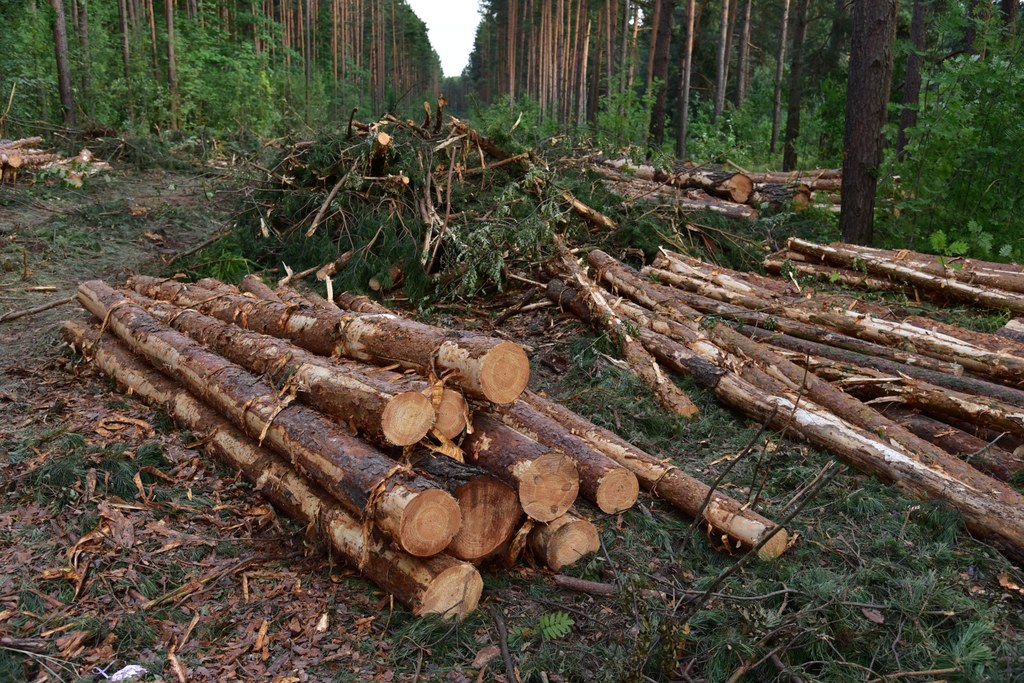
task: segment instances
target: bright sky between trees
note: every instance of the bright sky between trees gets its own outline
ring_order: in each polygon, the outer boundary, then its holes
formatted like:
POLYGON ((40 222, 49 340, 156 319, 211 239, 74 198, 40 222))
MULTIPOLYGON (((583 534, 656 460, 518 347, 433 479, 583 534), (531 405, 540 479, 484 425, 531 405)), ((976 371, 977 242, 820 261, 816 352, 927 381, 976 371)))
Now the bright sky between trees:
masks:
POLYGON ((446 77, 452 77, 460 75, 467 62, 472 49, 477 27, 480 21, 478 0, 408 0, 409 4, 416 14, 426 23, 430 41, 434 49, 439 55, 443 72, 446 77))

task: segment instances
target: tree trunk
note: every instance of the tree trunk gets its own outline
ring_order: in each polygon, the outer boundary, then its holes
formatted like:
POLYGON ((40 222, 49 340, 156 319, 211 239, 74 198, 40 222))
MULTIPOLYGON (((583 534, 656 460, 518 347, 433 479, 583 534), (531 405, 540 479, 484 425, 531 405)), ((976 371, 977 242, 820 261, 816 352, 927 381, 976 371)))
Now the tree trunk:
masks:
POLYGON ((675 4, 675 0, 656 0, 660 5, 660 10, 653 64, 652 78, 660 81, 651 115, 650 130, 651 146, 657 148, 663 144, 666 111, 668 64, 672 22, 675 4))
POLYGON ((1007 29, 1010 34, 1016 34, 1020 5, 1020 0, 1000 0, 1000 7, 1007 29))
POLYGON ((737 73, 736 106, 741 108, 745 102, 749 86, 750 73, 750 50, 751 28, 751 19, 753 0, 747 0, 743 13, 743 23, 737 60, 737 73))
POLYGON ((493 417, 478 413, 473 420, 473 431, 463 440, 462 447, 470 462, 487 470, 516 489, 524 512, 533 519, 544 522, 553 520, 566 512, 574 502, 579 490, 579 473, 569 456, 551 450, 499 422, 493 417))
POLYGON ((902 107, 900 111, 896 147, 898 157, 902 159, 908 142, 907 131, 916 125, 918 104, 922 80, 921 70, 926 42, 926 17, 928 10, 928 0, 914 0, 910 30, 911 51, 907 58, 902 107))
POLYGON ((685 35, 683 50, 683 60, 680 79, 680 94, 676 148, 676 155, 679 160, 685 162, 687 155, 687 141, 688 131, 690 86, 692 67, 692 56, 694 44, 695 6, 695 0, 686 0, 685 35))
POLYGON ((783 171, 793 171, 797 165, 797 155, 796 146, 799 138, 803 88, 803 56, 806 31, 809 0, 797 0, 794 25, 792 55, 790 69, 789 91, 787 101, 787 117, 784 142, 783 171))
POLYGON ((510 403, 521 393, 528 381, 529 361, 522 349, 514 343, 468 333, 455 333, 390 314, 355 314, 331 315, 311 308, 297 309, 273 302, 258 302, 244 296, 224 296, 213 298, 203 295, 204 290, 157 278, 138 276, 131 280, 131 286, 144 295, 189 307, 228 322, 241 322, 250 330, 290 340, 309 351, 326 356, 338 354, 366 362, 388 365, 397 362, 428 375, 432 371, 454 371, 462 388, 495 403, 510 403))
POLYGON ((712 124, 716 123, 724 108, 729 55, 729 28, 730 0, 722 0, 722 7, 720 21, 720 29, 716 68, 716 85, 712 124))
POLYGON ((168 86, 171 112, 170 125, 171 130, 177 130, 180 125, 180 104, 178 90, 174 38, 174 0, 165 0, 165 15, 166 23, 168 86))
POLYGON ((293 388, 301 400, 341 423, 351 427, 378 446, 411 446, 424 438, 434 424, 435 414, 430 400, 419 391, 401 387, 372 374, 374 368, 345 365, 314 355, 277 338, 250 332, 199 313, 168 304, 142 300, 138 303, 146 306, 150 314, 231 361, 273 381, 276 386, 293 388))
POLYGON ((843 241, 857 244, 870 245, 873 238, 873 221, 878 169, 882 162, 884 140, 882 133, 890 91, 897 6, 897 0, 879 0, 875 2, 855 2, 853 9, 853 24, 844 134, 843 201, 840 217, 840 229, 843 241))
POLYGON ((64 127, 69 128, 77 127, 76 115, 72 93, 69 58, 69 53, 63 0, 50 0, 55 14, 53 29, 54 44, 59 93, 63 115, 64 127))
POLYGON ((770 143, 770 153, 774 154, 777 146, 781 115, 781 107, 782 85, 785 64, 788 26, 790 7, 790 0, 783 0, 783 13, 778 46, 776 56, 776 68, 774 82, 772 129, 770 143))
POLYGON ((540 559, 553 571, 558 571, 565 567, 573 565, 584 557, 596 553, 600 548, 600 540, 596 528, 591 522, 568 511, 567 513, 547 523, 541 523, 534 527, 529 536, 529 545, 534 554, 540 559))
POLYGON ((166 373, 176 377, 246 433, 267 443, 357 515, 365 515, 410 554, 421 556, 435 555, 448 545, 459 529, 459 513, 456 501, 425 478, 402 470, 396 462, 341 429, 313 410, 279 400, 275 388, 153 319, 140 307, 101 282, 95 281, 79 285, 79 302, 98 318, 109 322, 110 329, 134 351, 141 354, 166 373))
POLYGON ((579 487, 580 493, 605 513, 614 514, 627 510, 635 504, 639 490, 638 480, 634 474, 592 447, 580 438, 570 433, 557 422, 520 401, 511 405, 494 410, 493 414, 507 426, 549 448, 563 453, 572 459, 578 470, 580 482, 579 487))
POLYGON ((164 409, 179 425, 197 434, 205 434, 204 447, 233 471, 239 471, 267 499, 281 511, 315 533, 339 557, 394 596, 415 614, 439 613, 447 617, 462 617, 475 609, 482 591, 482 579, 472 566, 442 554, 427 558, 413 557, 384 543, 375 535, 366 535, 363 523, 340 506, 321 489, 308 483, 283 461, 216 415, 176 384, 138 359, 121 344, 105 335, 96 344, 98 329, 72 321, 65 324, 65 336, 78 350, 92 355, 92 360, 101 371, 150 404, 164 409))
POLYGON ((92 116, 94 109, 92 101, 90 80, 91 76, 91 56, 89 38, 89 27, 88 0, 81 0, 78 21, 78 34, 82 60, 80 75, 81 83, 81 99, 84 104, 84 108, 88 117, 92 116))
POLYGON ((821 245, 796 238, 789 240, 789 249, 831 263, 849 268, 864 268, 870 273, 887 277, 923 289, 935 290, 952 299, 1002 310, 1008 310, 1019 314, 1024 313, 1024 294, 983 287, 952 279, 920 269, 915 265, 873 256, 861 250, 850 249, 845 244, 821 245))

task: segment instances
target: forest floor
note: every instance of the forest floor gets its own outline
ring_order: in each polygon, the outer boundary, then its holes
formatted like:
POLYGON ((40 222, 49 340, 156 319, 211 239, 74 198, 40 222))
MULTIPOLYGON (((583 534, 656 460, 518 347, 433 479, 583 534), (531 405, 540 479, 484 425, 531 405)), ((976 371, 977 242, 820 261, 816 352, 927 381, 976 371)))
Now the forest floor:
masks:
MULTIPOLYGON (((302 529, 280 517, 244 483, 197 451, 197 436, 177 430, 165 416, 136 402, 71 355, 59 340, 59 323, 79 313, 72 304, 0 325, 0 639, 0 680, 99 681, 128 665, 144 666, 148 681, 507 681, 499 634, 507 628, 513 677, 525 681, 722 681, 749 669, 748 680, 1024 680, 1024 577, 1019 569, 965 531, 960 515, 943 505, 907 498, 893 487, 845 468, 792 523, 799 536, 793 548, 777 563, 752 563, 717 586, 704 610, 683 618, 680 599, 703 592, 738 559, 661 501, 646 496, 628 513, 610 517, 585 509, 602 531, 602 552, 566 573, 618 585, 621 595, 600 597, 560 591, 547 571, 529 566, 486 569, 482 608, 459 624, 416 618, 315 547, 307 546, 302 529), (547 627, 546 615, 558 615, 568 634, 547 627)), ((714 397, 683 381, 703 411, 700 420, 685 423, 659 409, 630 375, 616 366, 612 344, 548 308, 512 318, 496 330, 491 321, 522 295, 515 290, 495 299, 432 308, 432 322, 499 333, 526 345, 533 362, 532 386, 709 482, 739 458, 721 486, 772 518, 834 458, 773 433, 719 406, 714 397)), ((231 183, 204 170, 116 170, 110 176, 91 179, 83 190, 25 185, 0 190, 0 311, 16 310, 73 294, 77 282, 97 278, 116 280, 129 272, 169 274, 168 259, 218 233, 231 222, 231 183), (53 293, 24 291, 53 285, 53 293)))

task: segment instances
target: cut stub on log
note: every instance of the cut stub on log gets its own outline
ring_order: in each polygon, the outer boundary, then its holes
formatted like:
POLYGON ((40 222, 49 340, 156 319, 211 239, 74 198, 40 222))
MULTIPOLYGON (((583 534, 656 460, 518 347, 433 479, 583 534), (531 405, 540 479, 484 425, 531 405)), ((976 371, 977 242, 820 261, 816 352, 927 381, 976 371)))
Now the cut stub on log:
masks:
POLYGON ((450 554, 462 560, 476 561, 488 556, 511 538, 522 515, 522 510, 515 490, 485 470, 422 450, 412 455, 409 462, 417 469, 429 475, 454 497, 459 503, 462 521, 458 533, 445 550, 450 554))
POLYGON ((567 513, 549 522, 538 524, 531 530, 529 537, 529 545, 535 556, 539 558, 553 571, 558 571, 579 561, 586 556, 596 553, 600 548, 600 541, 596 527, 591 522, 576 515, 571 512, 567 513))
POLYGON ((357 515, 367 515, 381 531, 395 539, 405 551, 421 557, 436 554, 447 546, 458 531, 460 516, 457 502, 433 482, 410 471, 308 407, 282 400, 274 387, 153 318, 137 304, 98 280, 79 285, 78 301, 132 349, 167 374, 173 376, 246 433, 271 447, 357 515))
POLYGON ((442 554, 427 558, 413 557, 381 541, 375 534, 365 535, 363 524, 330 498, 325 492, 301 477, 282 460, 216 415, 181 387, 132 354, 120 343, 106 335, 94 344, 100 331, 96 327, 72 321, 65 325, 64 334, 73 346, 89 354, 94 364, 104 373, 151 405, 163 408, 182 427, 206 436, 203 446, 230 468, 241 472, 259 492, 281 511, 317 533, 322 541, 330 545, 334 553, 389 593, 416 615, 433 614, 461 618, 476 608, 483 589, 482 578, 473 566, 442 554))
POLYGON ((563 453, 553 451, 506 426, 491 416, 477 413, 473 419, 473 432, 461 443, 468 461, 486 469, 516 488, 524 512, 533 519, 544 522, 550 521, 564 514, 571 506, 579 493, 579 473, 572 460, 563 453))

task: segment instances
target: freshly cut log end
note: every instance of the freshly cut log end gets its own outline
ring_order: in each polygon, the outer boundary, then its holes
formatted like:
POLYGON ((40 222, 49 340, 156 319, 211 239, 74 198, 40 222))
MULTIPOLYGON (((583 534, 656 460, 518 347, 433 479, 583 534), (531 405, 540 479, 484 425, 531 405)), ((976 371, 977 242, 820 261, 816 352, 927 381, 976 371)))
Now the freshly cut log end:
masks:
MULTIPOLYGON (((454 439, 463 433, 466 429, 469 410, 468 404, 460 391, 445 387, 442 392, 439 404, 435 409, 436 417, 434 428, 448 439, 454 439)), ((428 388, 427 393, 431 392, 428 388)))
POLYGON ((435 420, 435 412, 429 399, 418 392, 408 391, 396 395, 389 401, 381 416, 381 428, 386 440, 397 446, 408 446, 417 443, 427 435, 435 420))
POLYGON ((520 396, 528 384, 530 368, 528 356, 519 345, 507 340, 498 344, 484 356, 481 362, 480 387, 484 397, 495 403, 504 404, 510 403, 520 396))
POLYGON ((441 552, 449 545, 459 530, 461 523, 461 512, 458 504, 450 494, 439 489, 427 489, 417 494, 405 509, 402 515, 399 531, 399 540, 403 549, 413 556, 428 557, 441 552))
POLYGON ((524 511, 530 518, 543 522, 549 522, 565 514, 578 496, 579 488, 579 473, 571 459, 561 453, 549 452, 531 461, 525 461, 517 464, 514 475, 519 480, 519 498, 524 511))
POLYGON ((512 488, 492 477, 479 477, 471 480, 453 492, 462 512, 461 526, 458 533, 445 551, 460 559, 474 561, 487 556, 503 545, 512 535, 522 512, 518 497, 512 488))
POLYGON ((597 482, 595 498, 595 503, 601 511, 610 514, 614 514, 625 511, 633 506, 638 498, 639 490, 639 483, 636 476, 625 468, 611 470, 607 473, 597 482))
POLYGON ((472 565, 463 563, 454 563, 449 567, 436 575, 421 598, 419 606, 413 612, 418 616, 428 614, 439 614, 447 618, 461 619, 477 608, 483 589, 483 581, 478 571, 472 565))
POLYGON ((550 522, 538 525, 530 532, 529 543, 534 553, 553 571, 559 571, 563 568, 574 564, 589 555, 596 553, 601 546, 597 530, 594 524, 571 513, 568 513, 550 522))

